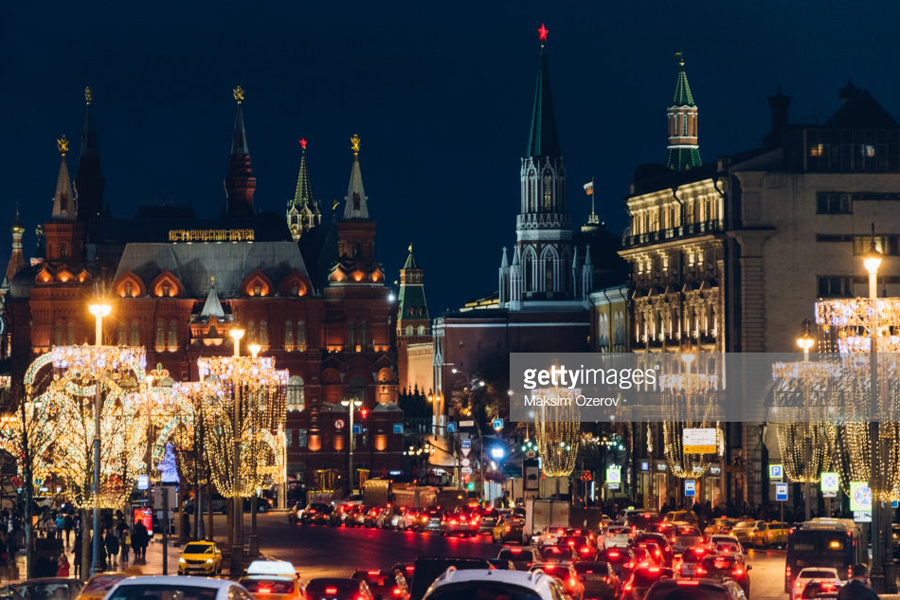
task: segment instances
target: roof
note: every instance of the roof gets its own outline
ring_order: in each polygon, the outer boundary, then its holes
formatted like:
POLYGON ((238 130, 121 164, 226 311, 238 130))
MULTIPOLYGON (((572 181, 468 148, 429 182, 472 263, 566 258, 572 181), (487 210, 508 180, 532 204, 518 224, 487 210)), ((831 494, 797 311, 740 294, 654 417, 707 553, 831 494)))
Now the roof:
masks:
POLYGON ((534 99, 532 116, 526 153, 526 157, 549 156, 559 157, 561 153, 550 86, 549 71, 545 55, 542 50, 539 60, 539 66, 534 99))
POLYGON ((404 270, 413 269, 418 269, 417 264, 413 255, 412 244, 410 244, 409 249, 409 253, 406 261, 403 267, 404 270))
POLYGON ((257 575, 280 575, 296 577, 296 569, 290 562, 282 560, 254 560, 247 568, 246 573, 248 576, 257 575))
POLYGON ((193 576, 189 577, 173 575, 154 575, 152 576, 140 576, 127 578, 118 583, 116 587, 133 586, 165 585, 174 586, 184 586, 201 587, 215 589, 226 589, 233 585, 240 585, 230 580, 224 579, 216 579, 208 577, 193 576))
POLYGON ((683 53, 677 52, 676 57, 679 63, 679 69, 676 81, 675 90, 673 96, 672 106, 696 106, 691 91, 684 67, 683 53))
POLYGON ((348 185, 348 190, 345 199, 344 219, 369 219, 369 215, 367 205, 367 197, 365 193, 359 164, 358 155, 355 155, 352 166, 350 179, 348 185))
POLYGON ((826 123, 828 127, 840 128, 869 129, 898 129, 898 123, 867 91, 858 91, 849 95, 842 105, 826 123))
POLYGON ((293 270, 299 271, 305 278, 309 276, 297 244, 291 241, 278 242, 168 243, 128 243, 116 269, 116 278, 131 270, 144 281, 149 283, 164 270, 172 272, 182 283, 187 297, 202 298, 208 295, 212 276, 216 277, 215 284, 218 296, 235 297, 239 295, 240 285, 247 276, 259 268, 275 285, 293 270))
POLYGON ((234 156, 249 155, 249 150, 246 133, 244 124, 241 104, 238 103, 234 130, 232 138, 231 155, 234 156))
POLYGON ((542 599, 550 599, 554 597, 550 589, 550 584, 552 577, 539 570, 533 572, 496 569, 456 569, 451 567, 432 583, 432 589, 443 586, 471 582, 488 582, 501 584, 514 585, 536 591, 542 599))

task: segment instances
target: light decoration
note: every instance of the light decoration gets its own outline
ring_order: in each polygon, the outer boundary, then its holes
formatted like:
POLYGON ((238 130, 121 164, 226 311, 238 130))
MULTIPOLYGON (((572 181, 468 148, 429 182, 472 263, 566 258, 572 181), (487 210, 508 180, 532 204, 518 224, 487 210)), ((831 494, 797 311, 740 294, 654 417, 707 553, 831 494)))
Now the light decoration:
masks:
MULTIPOLYGON (((550 406, 543 405, 534 411, 535 427, 535 436, 541 461, 542 470, 548 477, 569 477, 575 469, 579 445, 580 423, 579 410, 571 403, 560 403, 560 405, 550 406)), ((539 391, 543 397, 563 397, 580 394, 580 390, 572 390, 560 388, 547 388, 539 391)))
POLYGON ((206 450, 210 465, 211 479, 224 497, 248 497, 254 495, 256 489, 276 480, 283 473, 283 451, 278 433, 285 426, 288 371, 275 369, 274 359, 270 357, 217 357, 198 359, 200 376, 206 387, 206 403, 202 414, 206 431, 206 450), (240 481, 234 482, 234 437, 236 433, 240 442, 240 481), (236 402, 240 413, 241 430, 235 433, 232 419, 236 402))
MULTIPOLYGON (((710 461, 703 455, 685 453, 683 445, 684 430, 696 428, 713 428, 714 419, 713 408, 716 404, 715 399, 718 392, 719 379, 717 374, 700 372, 701 366, 697 366, 696 371, 692 366, 698 355, 686 352, 681 358, 684 365, 682 373, 664 374, 659 377, 662 394, 663 428, 663 450, 671 473, 681 479, 698 479, 709 469, 710 461)), ((716 449, 722 448, 724 433, 716 423, 716 449)), ((713 365, 719 364, 713 360, 713 365)))

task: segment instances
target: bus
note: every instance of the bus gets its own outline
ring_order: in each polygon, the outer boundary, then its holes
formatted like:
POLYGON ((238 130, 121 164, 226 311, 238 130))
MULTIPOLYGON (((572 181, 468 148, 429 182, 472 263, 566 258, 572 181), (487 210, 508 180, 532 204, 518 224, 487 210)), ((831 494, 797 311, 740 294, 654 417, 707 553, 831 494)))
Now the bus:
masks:
POLYGON ((867 543, 863 540, 859 526, 850 519, 838 519, 818 518, 803 523, 790 531, 787 544, 784 591, 790 594, 794 579, 804 567, 829 567, 836 568, 842 579, 849 579, 852 565, 868 562, 867 543))

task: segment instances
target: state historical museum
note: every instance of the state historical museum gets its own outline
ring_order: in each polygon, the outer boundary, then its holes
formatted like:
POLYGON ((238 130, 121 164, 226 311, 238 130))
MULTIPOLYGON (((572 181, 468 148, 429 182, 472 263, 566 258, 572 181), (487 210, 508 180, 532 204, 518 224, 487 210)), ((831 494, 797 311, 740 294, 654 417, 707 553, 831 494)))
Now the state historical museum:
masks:
POLYGON ((289 370, 287 433, 288 475, 311 489, 346 489, 349 416, 341 400, 362 400, 365 417, 357 415, 354 488, 369 476, 379 476, 400 468, 403 416, 398 407, 395 292, 385 285, 385 272, 375 258, 375 221, 371 219, 360 168, 358 136, 351 138, 352 162, 348 188, 342 208, 336 201, 330 224, 322 224, 321 208, 311 195, 304 140, 295 194, 283 216, 254 210, 255 185, 242 110, 243 90, 236 88, 237 112, 225 181, 225 202, 218 219, 203 220, 186 207, 140 207, 133 220, 113 219, 103 197, 105 183, 93 124, 90 90, 86 90, 86 114, 77 172, 73 182, 67 166, 68 140, 57 141, 61 156, 51 215, 38 230, 38 255, 27 261, 22 249, 23 226, 13 226, 13 249, 3 286, 13 402, 23 398, 22 375, 33 359, 56 345, 94 343, 94 322, 86 306, 101 295, 114 307, 103 328, 105 344, 145 346, 149 367, 161 364, 175 381, 198 380, 197 358, 233 354, 232 327, 247 331, 242 344, 260 343, 263 355, 275 357, 277 368, 289 370))

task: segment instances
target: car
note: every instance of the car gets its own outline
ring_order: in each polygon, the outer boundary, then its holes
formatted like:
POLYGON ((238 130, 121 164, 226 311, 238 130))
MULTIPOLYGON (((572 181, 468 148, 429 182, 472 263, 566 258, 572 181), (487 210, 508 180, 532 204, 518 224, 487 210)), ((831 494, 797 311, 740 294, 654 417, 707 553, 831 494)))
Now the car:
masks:
POLYGON ((647 592, 653 584, 662 579, 674 579, 676 575, 673 569, 651 565, 646 566, 642 566, 634 570, 629 577, 623 584, 620 600, 643 600, 647 592))
POLYGON ((595 560, 597 556, 597 549, 595 544, 591 543, 587 536, 581 535, 568 535, 559 539, 557 546, 563 547, 566 546, 572 549, 575 555, 578 560, 591 561, 595 560))
POLYGON ((78 596, 84 585, 80 580, 70 578, 54 577, 40 577, 25 580, 21 582, 10 584, 11 590, 26 600, 73 600, 78 596))
POLYGON ((491 570, 491 565, 485 559, 438 556, 421 556, 415 559, 410 590, 410 600, 422 600, 431 585, 446 571, 452 566, 456 571, 469 570, 491 570))
POLYGON ((441 524, 441 535, 450 536, 457 534, 461 536, 470 535, 478 535, 479 520, 476 516, 469 513, 467 509, 460 508, 455 511, 443 516, 441 524))
POLYGON ((306 592, 303 583, 290 562, 275 560, 255 560, 247 567, 246 575, 238 580, 250 593, 254 600, 306 600, 306 592))
POLYGON ((708 557, 710 553, 706 547, 696 547, 688 548, 674 564, 679 575, 683 577, 694 577, 698 568, 704 559, 708 557))
POLYGON ((646 531, 638 534, 634 539, 633 545, 638 548, 643 547, 647 548, 653 556, 654 561, 664 566, 671 566, 674 552, 668 538, 664 535, 657 532, 646 531), (656 545, 655 549, 649 546, 651 543, 656 545), (654 551, 658 549, 659 555, 654 551))
POLYGON ((629 564, 634 565, 634 554, 631 548, 622 548, 614 547, 612 548, 607 548, 600 553, 598 560, 602 560, 610 563, 613 567, 618 577, 622 579, 627 575, 627 571, 630 569, 629 564))
POLYGON ((357 505, 354 503, 341 503, 334 507, 334 508, 329 516, 329 524, 333 526, 343 526, 348 524, 347 521, 357 505))
POLYGON ((351 578, 314 578, 309 581, 306 587, 307 594, 310 599, 321 600, 375 600, 365 581, 351 578))
POLYGON ((694 525, 699 525, 699 520, 697 514, 692 511, 684 510, 677 510, 675 511, 671 511, 665 514, 662 519, 662 523, 673 523, 682 522, 694 525))
POLYGON ((604 538, 604 546, 607 548, 619 547, 620 548, 628 547, 631 543, 632 539, 632 533, 630 528, 620 525, 612 525, 607 528, 604 538))
POLYGON ((574 563, 573 567, 584 587, 583 593, 586 600, 616 600, 619 594, 621 583, 610 564, 603 561, 579 561, 574 563))
POLYGON ((818 599, 825 598, 834 600, 839 597, 840 588, 846 583, 842 581, 836 583, 815 581, 809 581, 804 588, 798 598, 805 600, 818 599))
POLYGON ((77 597, 76 600, 102 600, 110 590, 120 581, 130 576, 124 573, 98 573, 91 576, 89 580, 84 585, 77 597))
POLYGON ((557 578, 560 582, 567 596, 574 600, 583 600, 585 589, 584 584, 579 577, 572 563, 562 564, 551 562, 544 563, 535 563, 528 569, 532 572, 542 571, 557 578))
POLYGON ((644 600, 744 600, 745 598, 742 588, 736 583, 730 580, 717 581, 708 579, 672 579, 664 578, 655 582, 646 593, 644 600))
POLYGON ((790 596, 791 600, 795 600, 801 596, 808 583, 816 581, 822 583, 832 583, 836 585, 843 583, 836 568, 822 567, 806 567, 800 571, 794 581, 790 596))
POLYGON ((222 569, 222 555, 221 551, 216 543, 210 541, 200 540, 187 543, 183 548, 179 558, 178 569, 178 574, 183 575, 194 573, 201 573, 209 575, 220 574, 222 569))
POLYGON ((528 570, 535 561, 534 551, 530 547, 516 546, 504 546, 500 551, 497 557, 499 559, 512 561, 517 570, 528 570))
POLYGON ((303 511, 304 507, 301 503, 296 503, 288 510, 288 519, 289 523, 293 525, 301 522, 300 518, 303 511))
POLYGON ((309 503, 299 514, 298 518, 301 523, 306 524, 318 523, 323 524, 327 524, 330 520, 330 515, 333 509, 332 505, 325 503, 309 503))
POLYGON ((630 518, 636 517, 638 515, 644 512, 642 509, 631 508, 623 509, 618 512, 615 521, 619 524, 623 524, 630 518))
POLYGON ((657 531, 657 528, 662 519, 659 513, 646 511, 635 515, 626 519, 623 525, 632 529, 635 533, 649 530, 650 531, 657 531))
POLYGON ((744 546, 753 546, 753 536, 757 526, 758 521, 741 521, 732 528, 731 534, 744 546))
POLYGON ((188 578, 176 576, 137 576, 124 579, 116 584, 106 597, 106 600, 169 600, 177 598, 179 600, 245 600, 251 597, 249 592, 239 583, 223 579, 201 578, 188 578))
POLYGON ((729 579, 734 581, 740 585, 744 592, 745 597, 750 599, 750 579, 749 572, 752 568, 752 566, 741 564, 735 556, 721 555, 714 555, 704 558, 694 572, 695 577, 702 577, 707 579, 720 580, 729 579))
POLYGON ((365 515, 363 519, 363 526, 367 528, 376 527, 376 523, 379 517, 384 509, 380 507, 375 506, 370 509, 365 515))
POLYGON ((510 541, 522 542, 524 538, 524 527, 525 519, 512 514, 501 516, 491 531, 492 539, 493 543, 506 543, 510 541))
POLYGON ((669 538, 672 548, 673 556, 681 555, 685 550, 696 545, 703 543, 703 537, 698 527, 687 525, 679 525, 675 531, 673 536, 669 538))
POLYGON ((787 523, 781 522, 758 522, 756 528, 750 532, 754 546, 760 547, 766 549, 773 546, 778 546, 785 547, 787 543, 790 529, 787 523))
POLYGON ((440 509, 433 508, 423 510, 419 513, 415 524, 412 528, 417 531, 425 531, 440 532, 440 526, 443 513, 440 509))
POLYGON ((728 534, 734 526, 739 521, 735 519, 724 517, 716 517, 703 531, 706 536, 710 536, 716 534, 728 534))
POLYGON ((566 528, 559 526, 545 526, 537 536, 535 542, 537 546, 551 545, 555 546, 558 542, 558 539, 566 535, 566 528))
POLYGON ((491 533, 494 527, 497 523, 501 515, 501 510, 491 507, 485 507, 474 510, 476 511, 473 512, 479 516, 478 533, 491 533))
POLYGON ((365 524, 365 518, 367 513, 371 508, 372 506, 354 505, 350 510, 343 523, 348 527, 363 527, 365 524))
POLYGON ((575 558, 574 550, 570 547, 566 546, 557 546, 543 546, 538 549, 538 554, 541 561, 548 562, 555 562, 560 563, 573 561, 575 558))
POLYGON ((461 598, 469 598, 483 600, 559 600, 567 596, 559 581, 552 576, 543 572, 529 572, 479 569, 475 570, 448 570, 436 579, 428 590, 424 600, 457 600, 461 598))
POLYGON ((353 579, 366 581, 374 600, 409 600, 409 589, 403 569, 378 569, 358 570, 352 575, 353 579))
POLYGON ((501 559, 495 558, 489 558, 485 560, 487 560, 492 567, 492 568, 502 570, 508 570, 513 571, 517 570, 514 563, 510 560, 501 559))

